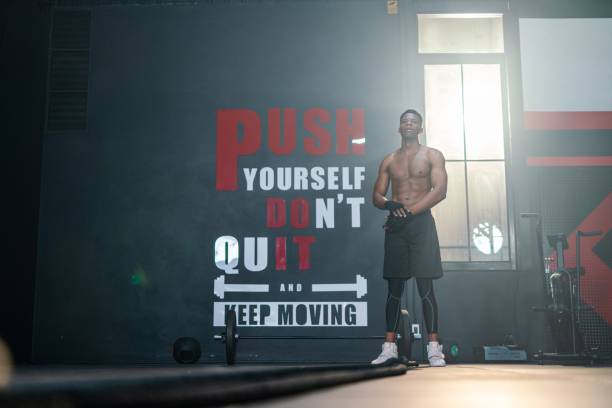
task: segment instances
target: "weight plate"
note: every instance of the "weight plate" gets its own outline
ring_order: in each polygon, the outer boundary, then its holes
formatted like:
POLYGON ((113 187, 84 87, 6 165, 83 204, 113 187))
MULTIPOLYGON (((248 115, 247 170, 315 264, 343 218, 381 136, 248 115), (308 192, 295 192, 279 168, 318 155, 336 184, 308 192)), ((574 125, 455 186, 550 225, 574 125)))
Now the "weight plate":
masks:
POLYGON ((400 319, 399 326, 398 330, 401 338, 398 341, 398 352, 399 356, 403 356, 406 360, 410 361, 411 357, 412 345, 414 338, 411 330, 411 326, 412 328, 410 315, 406 309, 402 309, 400 319))
POLYGON ((234 365, 235 361, 236 351, 236 336, 237 332, 236 319, 236 314, 234 310, 228 310, 226 317, 226 361, 227 365, 234 365))

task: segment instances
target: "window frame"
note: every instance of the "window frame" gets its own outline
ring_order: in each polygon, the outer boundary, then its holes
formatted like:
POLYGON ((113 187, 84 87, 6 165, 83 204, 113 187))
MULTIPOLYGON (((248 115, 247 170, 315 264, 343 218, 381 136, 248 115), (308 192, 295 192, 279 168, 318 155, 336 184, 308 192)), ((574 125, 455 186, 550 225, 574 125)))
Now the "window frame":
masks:
MULTIPOLYGON (((426 65, 446 65, 455 64, 459 65, 476 64, 498 64, 500 68, 500 74, 502 98, 502 113, 503 123, 505 184, 507 212, 509 255, 509 261, 443 261, 443 267, 445 271, 501 271, 516 270, 516 240, 514 218, 515 220, 514 201, 511 187, 513 184, 511 167, 512 159, 511 151, 509 114, 510 104, 508 98, 509 91, 508 86, 508 74, 505 53, 486 54, 482 53, 469 54, 459 53, 446 53, 442 54, 418 53, 418 37, 415 52, 418 69, 413 74, 416 79, 415 83, 420 84, 420 106, 425 107, 425 87, 424 74, 426 65)), ((424 137, 425 145, 427 142, 427 133, 424 137)), ((428 114, 423 110, 424 117, 428 114)), ((415 23, 418 18, 415 13, 415 23)), ((462 162, 457 160, 451 160, 455 162, 462 162)), ((470 235, 467 240, 471 240, 470 235)))

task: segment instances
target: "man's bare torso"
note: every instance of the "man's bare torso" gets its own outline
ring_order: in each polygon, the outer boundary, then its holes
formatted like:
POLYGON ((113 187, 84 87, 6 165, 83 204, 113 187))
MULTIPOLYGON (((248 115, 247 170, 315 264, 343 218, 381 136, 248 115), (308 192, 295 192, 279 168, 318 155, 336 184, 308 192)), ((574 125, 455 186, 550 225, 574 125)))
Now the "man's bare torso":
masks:
POLYGON ((408 111, 400 117, 400 125, 399 132, 402 138, 401 148, 386 156, 380 164, 372 195, 373 203, 377 208, 392 210, 392 214, 396 216, 407 217, 407 211, 413 214, 417 214, 427 211, 445 198, 447 185, 447 176, 445 168, 445 159, 441 152, 436 149, 421 145, 418 140, 418 136, 422 131, 422 119, 419 113, 408 111), (391 200, 386 197, 389 187, 391 187, 391 200))
POLYGON ((405 208, 410 208, 424 197, 431 189, 431 161, 428 154, 430 149, 426 146, 418 145, 417 149, 410 149, 411 151, 399 149, 389 155, 387 169, 390 178, 391 186, 392 200, 403 204, 405 208))

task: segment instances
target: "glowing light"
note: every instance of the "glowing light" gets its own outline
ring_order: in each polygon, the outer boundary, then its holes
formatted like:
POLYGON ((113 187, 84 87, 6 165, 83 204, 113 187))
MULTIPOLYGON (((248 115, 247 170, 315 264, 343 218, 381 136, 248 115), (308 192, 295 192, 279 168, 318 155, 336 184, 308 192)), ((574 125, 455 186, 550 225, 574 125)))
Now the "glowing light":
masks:
POLYGON ((365 138, 360 138, 358 139, 352 139, 352 143, 357 144, 364 144, 366 140, 365 138))
POLYGON ((131 276, 130 277, 130 281, 131 285, 143 287, 148 285, 148 277, 144 269, 141 265, 137 265, 134 270, 131 276))
POLYGON ((478 224, 478 227, 474 228, 472 238, 477 249, 484 254, 489 255, 497 253, 502 248, 503 240, 503 236, 501 230, 495 225, 491 225, 487 222, 478 224))

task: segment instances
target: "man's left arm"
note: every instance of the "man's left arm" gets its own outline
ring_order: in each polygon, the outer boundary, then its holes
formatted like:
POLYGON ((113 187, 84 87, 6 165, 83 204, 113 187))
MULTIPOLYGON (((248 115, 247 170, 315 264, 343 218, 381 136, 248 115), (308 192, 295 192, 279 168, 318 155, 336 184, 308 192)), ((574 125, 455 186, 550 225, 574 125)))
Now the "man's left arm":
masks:
POLYGON ((447 174, 445 168, 445 160, 443 155, 440 151, 430 148, 428 152, 431 164, 431 174, 430 172, 431 187, 430 191, 419 201, 409 209, 414 214, 418 214, 427 210, 433 207, 440 202, 446 197, 447 187, 447 174))

